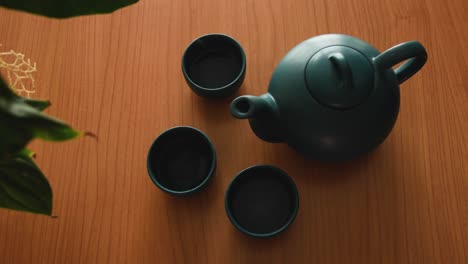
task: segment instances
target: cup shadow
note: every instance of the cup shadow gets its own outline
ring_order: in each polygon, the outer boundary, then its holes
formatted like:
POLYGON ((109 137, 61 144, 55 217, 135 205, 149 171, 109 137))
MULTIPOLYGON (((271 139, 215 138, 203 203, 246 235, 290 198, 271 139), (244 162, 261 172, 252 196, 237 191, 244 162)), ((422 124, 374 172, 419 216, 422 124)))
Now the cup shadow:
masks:
POLYGON ((243 85, 232 95, 228 97, 224 98, 206 98, 198 96, 194 94, 193 96, 195 97, 194 102, 196 108, 200 110, 203 116, 207 117, 208 120, 213 121, 211 120, 219 121, 224 119, 228 117, 231 118, 230 110, 229 110, 231 102, 237 97, 241 95, 242 91, 246 90, 248 89, 245 84, 241 84, 243 85))
MULTIPOLYGON (((264 263, 271 262, 272 252, 280 252, 285 250, 285 245, 295 246, 299 242, 296 235, 301 226, 293 223, 292 225, 288 227, 285 231, 272 237, 262 238, 252 237, 239 231, 233 225, 229 225, 228 240, 229 247, 238 249, 238 251, 235 250, 227 252, 229 258, 238 260, 243 263, 255 263, 253 262, 264 263), (237 254, 244 251, 244 254, 237 254), (246 258, 244 259, 238 259, 240 258, 246 258)), ((298 244, 297 249, 301 248, 298 244)))
POLYGON ((165 202, 169 208, 175 208, 183 214, 184 213, 192 214, 192 212, 195 217, 198 214, 203 214, 204 211, 209 209, 208 204, 215 199, 216 195, 217 195, 216 190, 220 188, 221 181, 216 176, 216 171, 215 174, 212 178, 210 183, 204 188, 188 196, 184 196, 182 197, 168 194, 164 195, 165 202))
POLYGON ((194 94, 193 107, 199 111, 196 122, 210 136, 214 142, 225 142, 225 135, 231 133, 236 126, 236 121, 230 112, 230 103, 236 98, 241 95, 242 91, 247 88, 244 83, 237 92, 226 98, 213 99, 200 97, 194 94))
POLYGON ((202 262, 206 257, 206 247, 204 243, 208 225, 216 210, 215 202, 219 194, 221 181, 215 174, 210 183, 203 189, 189 196, 181 197, 172 195, 165 193, 159 197, 164 208, 163 215, 167 224, 166 239, 167 245, 161 245, 160 249, 174 251, 174 261, 178 263, 190 263, 194 260, 194 263, 202 262))

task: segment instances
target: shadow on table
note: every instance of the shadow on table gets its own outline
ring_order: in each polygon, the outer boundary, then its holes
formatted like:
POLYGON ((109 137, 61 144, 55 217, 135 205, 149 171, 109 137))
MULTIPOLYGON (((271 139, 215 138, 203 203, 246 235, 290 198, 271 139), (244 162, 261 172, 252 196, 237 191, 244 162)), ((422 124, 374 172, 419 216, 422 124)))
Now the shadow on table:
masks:
POLYGON ((323 163, 306 159, 285 145, 277 145, 271 146, 270 154, 267 158, 268 162, 285 170, 295 181, 300 193, 299 213, 295 221, 287 230, 276 237, 268 239, 258 239, 242 234, 233 227, 230 231, 230 247, 238 248, 256 262, 271 260, 282 262, 296 263, 307 259, 309 263, 319 263, 325 260, 339 260, 344 256, 352 262, 363 263, 369 260, 377 260, 381 257, 390 259, 394 262, 398 262, 395 253, 404 242, 405 237, 402 232, 402 223, 405 223, 404 207, 406 203, 402 176, 399 172, 406 160, 401 154, 398 146, 387 143, 368 155, 350 162, 340 163, 323 163))
POLYGON ((221 185, 221 180, 216 173, 207 187, 187 197, 179 197, 167 194, 160 197, 163 201, 165 211, 161 212, 161 216, 165 218, 167 222, 167 232, 168 238, 158 240, 167 244, 160 246, 168 251, 172 251, 173 257, 175 258, 173 263, 198 263, 207 258, 207 237, 213 233, 208 230, 213 228, 209 224, 218 213, 225 213, 215 206, 216 201, 219 200, 223 192, 221 185))
POLYGON ((205 98, 194 95, 196 101, 194 103, 196 108, 200 110, 204 117, 205 117, 211 122, 212 120, 216 124, 222 122, 230 121, 234 121, 234 119, 230 113, 230 105, 233 100, 238 96, 242 95, 243 91, 248 89, 246 85, 247 84, 243 84, 237 92, 230 96, 226 98, 205 98))

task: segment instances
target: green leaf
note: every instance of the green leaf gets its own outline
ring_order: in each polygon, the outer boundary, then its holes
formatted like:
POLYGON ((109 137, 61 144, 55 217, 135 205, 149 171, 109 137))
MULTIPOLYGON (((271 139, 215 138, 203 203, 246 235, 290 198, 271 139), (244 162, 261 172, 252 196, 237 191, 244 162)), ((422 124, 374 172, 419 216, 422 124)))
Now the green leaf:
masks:
POLYGON ((72 139, 84 134, 75 130, 65 123, 59 120, 53 118, 40 112, 50 104, 44 101, 34 101, 20 97, 13 93, 0 76, 0 157, 9 154, 15 154, 25 147, 33 138, 39 138, 51 141, 62 141, 72 139))
POLYGON ((0 75, 0 98, 2 97, 9 100, 13 100, 22 101, 32 107, 37 109, 38 110, 42 111, 49 107, 51 105, 50 101, 35 100, 18 96, 18 95, 13 92, 2 79, 0 75))
POLYGON ((111 13, 116 10, 135 3, 139 0, 0 0, 0 5, 7 8, 19 10, 54 18, 66 18, 75 16, 95 14, 111 13))
POLYGON ((25 148, 26 149, 21 150, 19 154, 19 155, 26 156, 30 158, 31 158, 35 157, 35 153, 34 152, 30 150, 25 148))
POLYGON ((25 154, 29 151, 25 150, 13 156, 0 159, 0 207, 16 210, 24 211, 41 214, 51 215, 52 211, 52 192, 50 184, 31 158, 25 154))
POLYGON ((34 100, 23 98, 24 102, 30 106, 37 109, 37 110, 42 111, 49 107, 51 105, 50 101, 46 101, 34 100))

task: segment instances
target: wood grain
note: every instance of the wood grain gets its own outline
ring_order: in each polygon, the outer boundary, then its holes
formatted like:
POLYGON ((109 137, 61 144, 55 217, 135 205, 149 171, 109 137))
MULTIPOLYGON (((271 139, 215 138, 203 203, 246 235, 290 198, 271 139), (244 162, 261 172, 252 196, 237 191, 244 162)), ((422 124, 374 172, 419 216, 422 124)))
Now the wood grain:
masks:
POLYGON ((54 212, 58 219, 4 210, 0 210, 0 263, 468 263, 468 87, 468 2, 464 0, 445 1, 302 0, 291 1, 217 0, 142 0, 138 4, 109 15, 84 17, 66 20, 56 20, 0 9, 0 42, 4 50, 13 49, 24 53, 38 64, 36 98, 50 98, 54 104, 48 112, 68 121, 77 128, 98 133, 99 141, 86 138, 61 144, 34 142, 38 163, 48 177, 54 190, 54 212), (180 59, 186 45, 200 35, 213 32, 227 33, 237 39, 245 47, 248 63, 246 81, 238 94, 260 94, 266 91, 272 72, 279 61, 293 46, 310 37, 327 33, 345 33, 364 39, 381 50, 408 40, 420 40, 428 50, 429 60, 425 67, 401 87, 401 111, 396 127, 384 144, 372 154, 352 163, 329 165, 306 160, 285 146, 265 143, 256 138, 246 122, 232 119, 228 110, 229 100, 213 102, 196 97, 186 85, 181 74, 180 59), (225 215, 223 203, 225 189, 235 174, 248 166, 263 163, 276 165, 288 172, 295 180, 301 195, 300 210, 296 221, 287 232, 273 239, 261 240, 246 237, 233 228, 225 215), (213 182, 205 192, 188 199, 175 198, 164 194, 153 185, 146 173, 145 160, 148 148, 158 134, 174 125, 192 125, 204 131, 213 139, 219 158, 219 165, 213 182))

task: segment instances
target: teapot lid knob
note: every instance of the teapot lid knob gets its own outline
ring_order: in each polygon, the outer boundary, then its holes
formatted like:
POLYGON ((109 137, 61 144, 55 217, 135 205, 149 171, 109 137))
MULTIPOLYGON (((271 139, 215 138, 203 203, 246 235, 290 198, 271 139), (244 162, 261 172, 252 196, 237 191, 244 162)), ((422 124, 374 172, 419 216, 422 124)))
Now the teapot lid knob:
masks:
POLYGON ((374 69, 370 61, 360 52, 352 48, 344 46, 331 46, 323 49, 314 54, 307 64, 305 72, 305 78, 308 89, 314 98, 322 104, 328 107, 344 110, 354 107, 365 101, 373 88, 374 84, 374 69))

